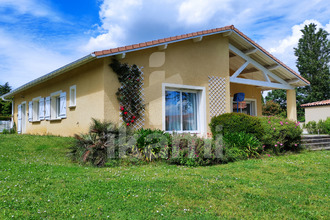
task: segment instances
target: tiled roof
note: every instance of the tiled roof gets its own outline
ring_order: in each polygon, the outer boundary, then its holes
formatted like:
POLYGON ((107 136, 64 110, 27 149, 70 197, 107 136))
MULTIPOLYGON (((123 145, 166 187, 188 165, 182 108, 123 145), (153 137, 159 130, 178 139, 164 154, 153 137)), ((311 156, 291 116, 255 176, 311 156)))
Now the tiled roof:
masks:
POLYGON ((303 104, 302 103, 301 107, 310 107, 317 106, 330 105, 330 100, 324 100, 322 101, 315 102, 303 104))
POLYGON ((175 41, 188 39, 193 37, 197 37, 208 34, 215 34, 219 32, 230 31, 230 30, 234 31, 243 38, 256 47, 275 61, 281 65, 293 74, 308 84, 310 84, 308 80, 305 79, 289 67, 275 57, 263 48, 258 44, 244 34, 232 25, 231 26, 227 26, 220 28, 213 29, 196 32, 161 39, 157 40, 150 41, 142 43, 119 47, 107 50, 97 51, 96 51, 92 53, 96 56, 100 56, 109 55, 132 50, 136 50, 148 48, 148 47, 166 43, 170 43, 175 41))

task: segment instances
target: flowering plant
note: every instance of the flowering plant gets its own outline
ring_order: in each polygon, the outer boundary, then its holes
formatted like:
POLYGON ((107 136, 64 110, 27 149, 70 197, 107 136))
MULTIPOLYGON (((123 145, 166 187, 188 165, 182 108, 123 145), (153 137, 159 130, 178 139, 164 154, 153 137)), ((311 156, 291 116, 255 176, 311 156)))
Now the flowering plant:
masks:
POLYGON ((113 62, 109 65, 117 75, 119 81, 121 85, 116 94, 118 100, 120 104, 120 110, 122 118, 127 127, 133 124, 141 117, 141 113, 144 108, 143 100, 141 97, 141 88, 143 83, 142 72, 135 64, 131 66, 126 63, 121 63, 117 60, 113 59, 113 62))

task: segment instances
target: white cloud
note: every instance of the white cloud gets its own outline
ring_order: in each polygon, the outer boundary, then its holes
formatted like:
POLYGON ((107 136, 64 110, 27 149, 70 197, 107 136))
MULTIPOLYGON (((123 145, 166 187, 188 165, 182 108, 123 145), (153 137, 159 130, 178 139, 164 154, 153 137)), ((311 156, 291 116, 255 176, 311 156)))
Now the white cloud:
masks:
POLYGON ((101 34, 95 37, 91 37, 88 43, 81 48, 83 52, 84 51, 88 52, 116 47, 125 41, 125 28, 131 21, 135 19, 135 15, 134 11, 142 5, 142 0, 105 0, 101 5, 99 14, 102 25, 98 28, 101 34))
POLYGON ((54 70, 73 60, 75 58, 71 55, 65 55, 33 42, 25 36, 16 36, 15 34, 9 33, 1 29, 0 30, 0 57, 3 59, 0 59, 0 76, 0 84, 7 82, 14 88, 22 85, 38 77, 54 70))
POLYGON ((1 0, 0 3, 0 9, 9 8, 15 11, 16 13, 21 14, 29 14, 36 17, 46 17, 50 19, 51 20, 60 20, 60 17, 53 11, 52 11, 50 7, 42 1, 32 0, 1 0))
POLYGON ((184 0, 179 7, 179 16, 178 18, 179 22, 183 22, 186 24, 190 25, 199 24, 207 22, 218 12, 225 11, 229 10, 229 5, 227 4, 231 1, 229 0, 184 0))
POLYGON ((285 61, 285 63, 295 70, 297 70, 295 66, 296 58, 294 54, 294 48, 296 48, 298 44, 299 39, 301 38, 302 34, 301 30, 303 29, 305 25, 312 23, 316 24, 318 28, 320 28, 324 29, 328 32, 330 33, 330 22, 324 26, 318 21, 316 20, 305 20, 304 22, 298 25, 294 25, 291 29, 291 33, 290 35, 285 37, 285 38, 278 41, 275 47, 270 47, 268 50, 277 57, 281 60, 285 61))

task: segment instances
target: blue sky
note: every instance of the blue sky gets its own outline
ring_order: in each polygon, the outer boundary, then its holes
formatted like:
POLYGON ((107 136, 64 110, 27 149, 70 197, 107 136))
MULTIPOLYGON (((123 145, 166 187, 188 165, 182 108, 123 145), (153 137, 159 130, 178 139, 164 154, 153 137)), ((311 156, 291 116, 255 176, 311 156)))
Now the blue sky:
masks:
POLYGON ((314 23, 330 32, 330 4, 325 0, 181 0, 65 0, 0 0, 0 84, 7 82, 14 88, 30 81, 94 51, 151 40, 233 24, 244 33, 292 68, 296 70, 293 52, 301 35, 300 30, 305 24, 314 23))

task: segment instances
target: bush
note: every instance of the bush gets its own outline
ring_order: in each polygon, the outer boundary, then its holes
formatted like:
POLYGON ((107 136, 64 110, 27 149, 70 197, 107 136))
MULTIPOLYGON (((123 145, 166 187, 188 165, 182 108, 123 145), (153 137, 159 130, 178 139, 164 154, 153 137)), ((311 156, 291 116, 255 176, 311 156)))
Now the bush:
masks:
POLYGON ((135 132, 134 137, 136 140, 136 145, 133 146, 132 150, 133 156, 144 159, 144 160, 149 161, 162 158, 163 159, 167 159, 168 157, 168 153, 169 147, 171 144, 171 136, 170 134, 158 129, 154 130, 150 129, 144 129, 142 128, 135 132))
POLYGON ((299 121, 298 123, 282 118, 274 117, 267 116, 269 117, 262 117, 261 120, 262 126, 264 129, 264 134, 261 140, 264 145, 265 150, 272 150, 276 154, 287 151, 298 151, 302 148, 301 143, 301 138, 302 130, 299 125, 299 121))
POLYGON ((10 131, 6 129, 3 129, 2 134, 10 134, 10 131))
POLYGON ((111 149, 115 148, 118 144, 119 136, 120 129, 111 122, 102 122, 96 119, 92 119, 92 123, 90 127, 90 130, 88 134, 75 135, 76 142, 71 148, 70 155, 73 161, 77 161, 83 163, 89 163, 95 166, 99 167, 104 166, 106 162, 110 155, 108 155, 111 149))
POLYGON ((286 111, 281 108, 281 105, 271 100, 269 101, 266 102, 266 103, 262 105, 262 114, 266 116, 273 116, 286 117, 286 111))
POLYGON ((1 116, 0 114, 0 121, 10 121, 11 120, 11 116, 1 116))
POLYGON ((173 164, 191 166, 202 166, 220 163, 223 161, 223 154, 221 146, 215 144, 215 140, 206 139, 197 137, 196 135, 192 136, 189 134, 185 134, 181 135, 177 134, 173 134, 172 139, 172 145, 170 158, 168 159, 169 163, 173 164))
POLYGON ((330 117, 325 120, 326 121, 321 120, 317 121, 319 122, 311 121, 304 125, 304 128, 306 128, 309 134, 330 134, 330 117))
POLYGON ((329 117, 325 120, 324 124, 326 133, 330 135, 330 117, 329 117))
POLYGON ((225 161, 229 161, 227 162, 241 160, 249 158, 257 158, 259 157, 261 152, 262 152, 262 145, 260 141, 255 137, 251 134, 246 133, 242 132, 237 132, 233 133, 227 133, 224 137, 225 148, 224 151, 225 161))
POLYGON ((214 140, 215 139, 217 135, 222 134, 220 135, 225 135, 229 133, 236 133, 243 132, 248 133, 254 135, 257 139, 261 139, 263 135, 263 129, 261 125, 260 120, 258 117, 251 116, 241 113, 227 113, 212 118, 210 123, 209 125, 211 129, 214 140), (221 129, 222 126, 222 131, 221 129))

